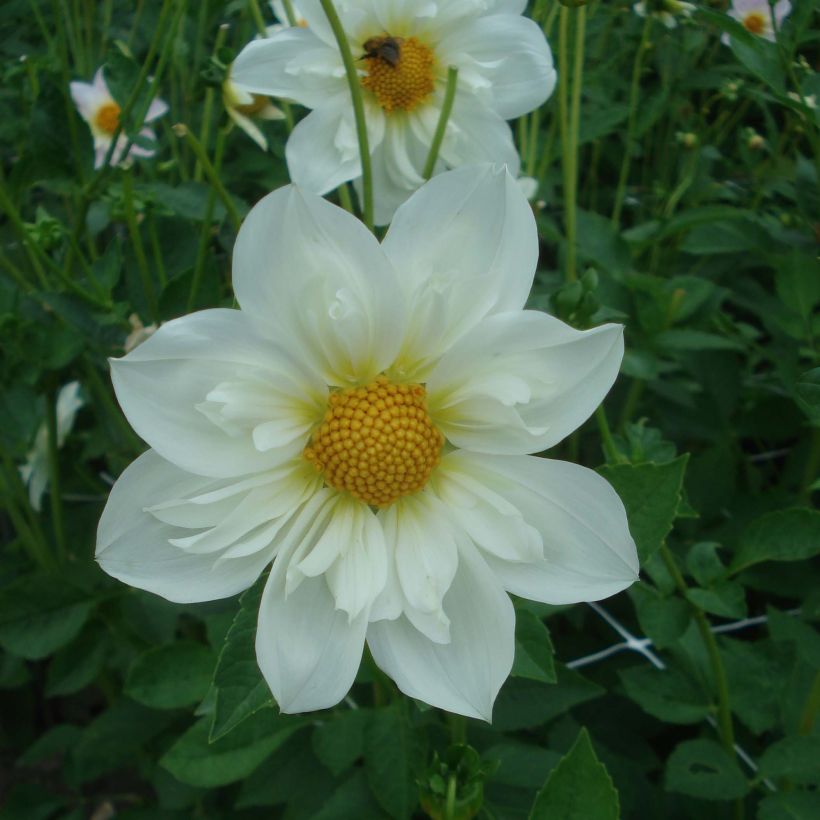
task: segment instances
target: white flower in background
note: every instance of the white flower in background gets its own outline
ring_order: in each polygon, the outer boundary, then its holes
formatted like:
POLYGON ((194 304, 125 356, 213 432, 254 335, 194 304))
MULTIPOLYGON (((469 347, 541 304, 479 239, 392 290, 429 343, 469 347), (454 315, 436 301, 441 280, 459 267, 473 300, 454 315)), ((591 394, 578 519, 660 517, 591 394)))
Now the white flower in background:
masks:
POLYGON ((688 18, 696 8, 694 4, 677 0, 643 0, 633 5, 634 12, 642 17, 652 16, 659 20, 663 25, 670 29, 676 28, 678 24, 677 16, 688 18))
MULTIPOLYGON (((775 33, 772 23, 772 16, 768 0, 732 0, 732 5, 727 13, 743 25, 746 30, 753 34, 769 40, 775 40, 775 33)), ((774 16, 778 30, 784 19, 791 11, 791 3, 787 0, 779 0, 774 6, 774 16)), ((730 37, 725 32, 721 39, 724 43, 728 44, 730 37)))
MULTIPOLYGON (((283 29, 287 28, 291 25, 289 21, 284 2, 281 0, 270 0, 270 6, 279 23, 268 27, 268 33, 272 34, 283 29)), ((299 4, 296 0, 292 0, 291 5, 295 19, 295 24, 300 27, 307 27, 307 22, 301 13, 299 4)))
MULTIPOLYGON (((551 94, 556 80, 550 49, 538 24, 522 16, 526 0, 464 0, 444 4, 420 0, 339 0, 336 5, 359 68, 364 95, 374 178, 376 222, 386 225, 397 207, 423 183, 422 173, 441 111, 449 65, 459 69, 456 99, 435 170, 486 161, 505 163, 516 177, 520 163, 507 121, 539 107, 551 94)), ((293 100, 314 110, 297 125, 287 143, 286 156, 292 181, 321 195, 347 181, 360 179, 361 169, 352 102, 338 46, 318 0, 300 0, 299 9, 308 27, 290 27, 247 45, 234 62, 233 78, 251 92, 293 100)))
POLYGON ((250 586, 273 560, 261 603, 256 646, 259 665, 282 711, 295 712, 330 707, 345 696, 356 675, 365 640, 378 664, 406 694, 447 710, 490 720, 494 698, 510 670, 514 652, 514 610, 506 592, 558 605, 601 598, 620 592, 637 578, 638 560, 621 501, 607 482, 588 468, 529 455, 554 446, 589 417, 615 380, 623 354, 622 328, 612 324, 581 332, 542 312, 522 310, 533 282, 539 247, 533 213, 514 179, 505 170, 481 165, 438 176, 399 209, 382 245, 351 214, 292 185, 273 192, 254 207, 239 232, 233 258, 234 289, 241 310, 211 309, 168 322, 131 354, 111 363, 117 399, 135 430, 152 446, 116 482, 98 528, 97 559, 108 574, 179 603, 229 597, 250 586))
MULTIPOLYGON (((42 507, 42 497, 49 482, 48 451, 48 428, 44 421, 38 428, 32 449, 28 452, 26 463, 20 467, 21 479, 28 485, 29 497, 32 508, 39 512, 42 507)), ((63 385, 58 394, 56 404, 56 427, 58 447, 62 447, 74 424, 77 411, 83 406, 84 402, 80 395, 80 383, 76 381, 63 385)))
POLYGON ((158 324, 154 323, 147 326, 144 325, 138 314, 133 313, 127 318, 132 331, 127 336, 124 342, 123 347, 126 353, 130 352, 149 338, 155 333, 158 328, 158 324))
MULTIPOLYGON (((96 73, 92 83, 74 81, 70 83, 71 96, 81 116, 89 125, 94 139, 95 157, 95 168, 101 168, 112 142, 113 137, 120 124, 120 106, 113 98, 105 82, 102 67, 96 73)), ((112 165, 130 161, 131 156, 153 156, 155 151, 135 144, 131 146, 128 158, 123 156, 128 142, 127 136, 121 132, 111 158, 112 165)), ((159 98, 152 100, 145 118, 145 122, 151 122, 168 112, 168 105, 159 98)), ((139 132, 140 136, 156 142, 156 136, 152 128, 144 127, 139 132)))
POLYGON ((259 127, 253 122, 254 118, 266 120, 279 120, 284 119, 284 113, 267 97, 249 92, 233 81, 229 73, 222 85, 223 101, 228 114, 234 123, 240 128, 263 150, 269 149, 267 139, 259 127))

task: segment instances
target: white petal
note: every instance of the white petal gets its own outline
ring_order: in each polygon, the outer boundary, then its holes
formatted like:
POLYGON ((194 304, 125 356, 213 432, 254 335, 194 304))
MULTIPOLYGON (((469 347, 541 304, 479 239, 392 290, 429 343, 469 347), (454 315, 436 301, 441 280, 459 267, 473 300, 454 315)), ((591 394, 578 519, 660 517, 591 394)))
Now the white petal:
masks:
POLYGON ((486 560, 500 578, 506 589, 520 596, 556 605, 602 599, 623 590, 637 580, 639 566, 636 548, 629 531, 623 504, 611 486, 595 472, 574 464, 534 457, 485 456, 461 451, 447 456, 460 471, 467 472, 504 498, 519 511, 524 520, 540 532, 544 546, 544 559, 539 561, 506 561, 485 552, 486 560))
MULTIPOLYGON (((226 397, 222 402, 209 400, 215 388, 243 378, 268 384, 273 395, 282 379, 294 391, 304 393, 305 415, 322 406, 324 387, 301 366, 297 367, 282 351, 255 331, 248 317, 239 311, 215 309, 194 314, 166 323, 149 339, 122 359, 112 361, 112 378, 119 402, 133 427, 161 455, 186 470, 209 476, 237 476, 271 468, 305 444, 296 439, 289 448, 260 451, 254 445, 251 420, 241 419, 233 425, 219 420, 227 413, 240 414, 226 397)), ((241 397, 232 404, 245 406, 241 397)))
POLYGON ((450 629, 451 641, 446 645, 431 642, 404 617, 392 621, 384 620, 369 624, 367 635, 368 644, 378 666, 394 680, 402 692, 441 709, 490 721, 494 699, 512 667, 514 651, 514 611, 510 600, 473 546, 460 543, 459 568, 445 599, 444 608, 451 621, 450 629))
POLYGON ((297 27, 284 29, 275 33, 270 38, 251 41, 240 53, 231 67, 231 79, 249 92, 293 100, 310 108, 318 108, 346 87, 345 75, 338 49, 331 48, 316 36, 313 30, 297 27))
POLYGON ((167 113, 169 110, 169 105, 163 100, 159 98, 155 98, 151 102, 145 117, 145 122, 151 122, 167 113))
POLYGON ((282 553, 276 561, 264 591, 260 608, 256 641, 256 652, 260 668, 281 710, 287 714, 331 707, 344 697, 354 681, 361 657, 367 623, 366 611, 350 621, 346 613, 335 609, 335 600, 324 577, 308 578, 287 595, 285 590, 288 554, 282 553))
POLYGON ((549 315, 534 311, 523 311, 487 317, 443 356, 430 375, 427 386, 431 417, 449 440, 457 446, 489 453, 518 454, 539 452, 553 446, 582 424, 602 401, 615 381, 623 354, 622 326, 604 325, 588 331, 578 331, 549 315))
POLYGON ((557 77, 548 43, 540 27, 532 20, 512 14, 501 14, 473 19, 456 29, 440 43, 439 47, 460 69, 462 61, 469 71, 475 71, 488 82, 488 100, 497 113, 505 120, 513 119, 535 109, 545 102, 554 90, 557 77))
POLYGON ((113 487, 98 527, 96 552, 97 560, 108 574, 126 583, 181 603, 206 601, 229 597, 249 587, 272 558, 274 549, 262 550, 252 555, 216 566, 216 554, 192 554, 170 544, 169 539, 184 534, 185 530, 162 522, 145 510, 167 499, 199 493, 215 485, 214 479, 196 476, 178 469, 149 450, 125 470, 113 487))
POLYGON ((287 142, 286 155, 290 176, 294 183, 320 195, 327 193, 345 182, 361 175, 361 164, 354 118, 349 96, 343 93, 331 98, 298 123, 287 142))
POLYGON ((84 120, 88 122, 92 122, 100 106, 111 101, 110 95, 106 90, 102 91, 93 84, 85 83, 77 81, 70 82, 70 92, 76 107, 84 120))
POLYGON ((226 110, 232 121, 254 141, 263 151, 267 151, 268 145, 266 137, 255 123, 248 117, 233 108, 229 106, 226 110))
POLYGON ((345 385, 367 383, 391 364, 401 343, 405 321, 405 309, 394 270, 373 235, 351 214, 306 191, 287 185, 264 198, 252 209, 241 229, 234 249, 234 288, 242 309, 257 316, 290 349, 295 349, 318 370, 328 385, 345 385))
POLYGON ((59 391, 56 404, 56 416, 57 438, 58 447, 62 447, 67 436, 73 427, 77 411, 83 406, 84 402, 80 395, 80 384, 76 380, 63 386, 59 391))
POLYGON ((398 273, 409 302, 410 324, 406 341, 400 357, 400 366, 419 375, 459 338, 489 314, 518 309, 524 306, 532 284, 538 256, 538 242, 535 221, 530 207, 514 179, 504 170, 485 165, 479 168, 464 168, 437 176, 412 196, 397 212, 383 244, 398 273))

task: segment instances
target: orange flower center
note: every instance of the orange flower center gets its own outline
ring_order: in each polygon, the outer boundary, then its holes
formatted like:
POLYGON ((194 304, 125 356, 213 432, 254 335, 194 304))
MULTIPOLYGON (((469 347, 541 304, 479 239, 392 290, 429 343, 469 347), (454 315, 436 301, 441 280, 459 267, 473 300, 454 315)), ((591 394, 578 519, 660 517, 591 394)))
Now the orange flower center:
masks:
POLYGON ((435 59, 432 49, 414 37, 402 38, 383 35, 368 39, 364 45, 365 55, 362 59, 368 72, 361 80, 363 87, 373 92, 379 105, 388 113, 398 110, 411 111, 428 98, 434 89, 434 69, 435 59))
POLYGON ((764 33, 766 29, 766 17, 762 11, 752 11, 745 16, 743 20, 744 27, 750 32, 756 35, 760 35, 764 33))
POLYGON ((103 132, 111 135, 116 131, 119 126, 120 116, 120 106, 114 102, 109 102, 101 105, 95 116, 95 125, 103 132))
POLYGON ((425 486, 434 468, 439 464, 444 438, 434 425, 428 414, 425 388, 419 384, 395 385, 384 377, 380 377, 365 387, 343 390, 331 394, 328 408, 321 426, 315 431, 304 455, 324 476, 326 484, 340 491, 347 491, 356 498, 374 507, 388 506, 399 498, 419 491, 425 486))

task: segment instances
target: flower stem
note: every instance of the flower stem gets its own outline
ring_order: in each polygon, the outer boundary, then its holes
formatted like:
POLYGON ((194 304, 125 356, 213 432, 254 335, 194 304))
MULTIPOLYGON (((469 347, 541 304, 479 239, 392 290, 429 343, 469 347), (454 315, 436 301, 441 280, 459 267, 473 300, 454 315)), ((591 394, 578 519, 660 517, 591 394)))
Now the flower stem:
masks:
POLYGON ((230 195, 222 183, 216 170, 207 155, 202 145, 187 126, 181 123, 173 126, 174 131, 179 137, 184 138, 202 167, 206 176, 222 201, 237 232, 242 224, 242 219, 230 195))
POLYGON ((455 806, 457 791, 457 777, 455 772, 452 772, 449 776, 448 781, 444 816, 445 820, 454 820, 455 816, 455 806))
POLYGON ((52 514, 52 524, 59 556, 60 562, 64 562, 67 558, 67 547, 62 500, 58 451, 57 401, 58 397, 56 387, 52 385, 47 394, 46 418, 48 447, 49 495, 52 514))
POLYGON ((602 441, 602 446, 608 463, 616 464, 625 462, 624 458, 617 450, 603 405, 599 405, 596 411, 596 417, 602 441))
POLYGON ((293 7, 291 0, 283 0, 283 4, 288 24, 292 27, 298 26, 298 23, 293 7))
POLYGON ((356 126, 362 170, 363 210, 364 222, 372 232, 374 226, 373 181, 369 143, 362 90, 354 60, 347 36, 332 0, 320 0, 321 5, 331 27, 342 57, 351 94, 356 126))
POLYGON ((133 176, 132 168, 127 168, 123 174, 123 192, 126 220, 140 275, 144 295, 153 321, 157 321, 159 317, 158 299, 149 267, 136 216, 134 205, 133 176))
POLYGON ((635 55, 633 66, 630 91, 625 148, 620 170, 613 211, 611 219, 613 224, 618 224, 620 220, 631 161, 631 149, 636 121, 637 105, 643 61, 648 45, 651 28, 652 18, 647 16, 643 26, 640 43, 635 55))
MULTIPOLYGON (((209 143, 213 104, 215 95, 215 88, 209 87, 206 91, 199 140, 206 151, 209 143)), ((229 28, 228 24, 224 24, 218 29, 212 53, 213 57, 217 56, 224 43, 229 28)), ((202 180, 202 168, 201 163, 197 160, 194 169, 193 180, 199 182, 202 180)))
POLYGON ((267 37, 267 27, 259 7, 258 0, 249 0, 248 4, 251 16, 258 33, 263 37, 267 37))
POLYGON ((803 736, 809 736, 812 732, 818 711, 820 711, 820 672, 816 672, 809 695, 803 709, 798 726, 798 733, 803 736))
POLYGON ((432 177, 454 103, 458 78, 458 68, 454 66, 449 66, 444 99, 439 118, 422 175, 426 181, 432 177))
MULTIPOLYGON (((660 549, 661 556, 680 593, 689 604, 702 639, 707 651, 717 687, 718 695, 718 727, 721 740, 726 751, 733 759, 736 755, 730 697, 726 672, 714 634, 703 611, 687 598, 688 587, 684 578, 678 567, 674 557, 665 542, 660 549)), ((738 820, 744 816, 742 798, 735 803, 735 815, 738 820)))
POLYGON ((580 104, 583 75, 586 11, 586 6, 581 6, 576 13, 576 18, 572 93, 570 98, 568 45, 569 35, 569 9, 563 5, 560 12, 559 73, 559 112, 561 125, 566 244, 566 281, 574 281, 577 277, 577 201, 578 145, 580 118, 580 104))

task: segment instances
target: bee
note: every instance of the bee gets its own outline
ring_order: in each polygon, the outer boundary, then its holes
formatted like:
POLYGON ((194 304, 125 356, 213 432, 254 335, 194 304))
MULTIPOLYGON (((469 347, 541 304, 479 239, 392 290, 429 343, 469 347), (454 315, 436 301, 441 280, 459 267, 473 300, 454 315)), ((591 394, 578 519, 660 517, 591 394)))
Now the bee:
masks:
POLYGON ((361 59, 373 58, 382 60, 394 68, 399 64, 401 53, 401 46, 403 42, 403 38, 386 35, 370 38, 365 42, 363 46, 366 53, 361 59))

